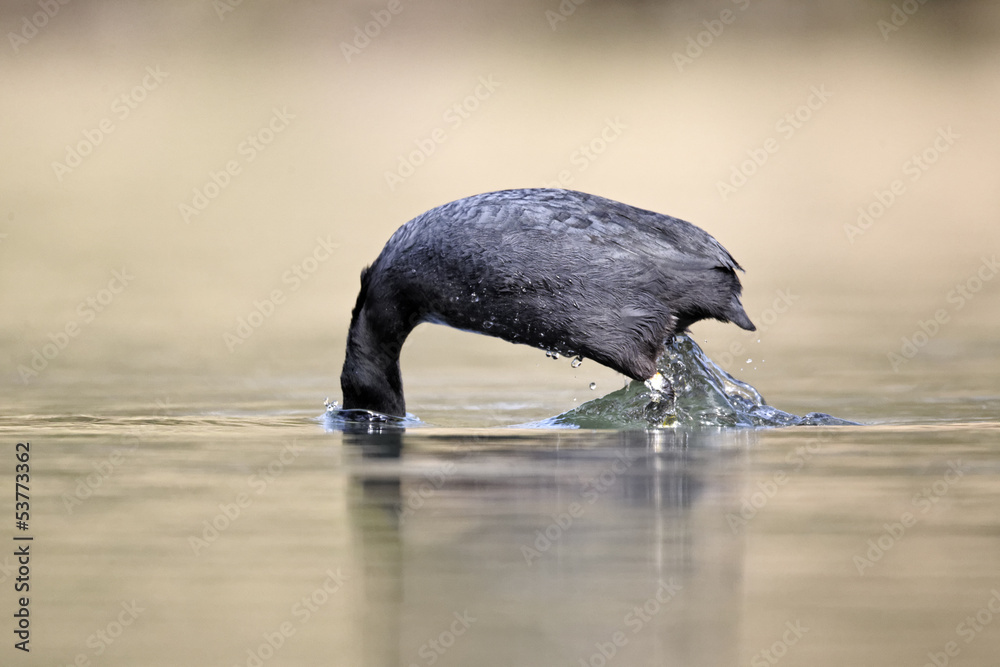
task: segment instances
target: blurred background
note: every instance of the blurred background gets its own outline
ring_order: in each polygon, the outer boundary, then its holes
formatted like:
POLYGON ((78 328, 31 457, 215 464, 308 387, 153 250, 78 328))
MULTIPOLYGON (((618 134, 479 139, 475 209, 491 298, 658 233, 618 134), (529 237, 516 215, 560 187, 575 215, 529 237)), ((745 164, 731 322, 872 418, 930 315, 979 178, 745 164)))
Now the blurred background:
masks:
MULTIPOLYGON (((1000 368, 1000 170, 1000 4, 983 0, 619 2, 588 0, 268 2, 264 0, 120 1, 10 0, 0 8, 0 441, 32 440, 33 664, 431 664, 419 650, 465 610, 481 620, 439 664, 601 664, 600 650, 632 609, 660 593, 653 580, 682 583, 684 591, 620 659, 621 664, 760 664, 788 651, 787 664, 941 664, 963 618, 988 612, 997 587, 996 442, 1000 368), (622 377, 593 363, 548 360, 540 351, 430 325, 415 330, 402 357, 408 409, 437 428, 413 428, 376 453, 316 423, 325 396, 337 399, 346 332, 361 273, 399 224, 441 203, 489 190, 544 186, 571 187, 689 220, 713 234, 743 265, 744 302, 758 332, 705 321, 692 334, 714 360, 786 411, 823 411, 869 424, 863 428, 620 432, 483 429, 549 417, 622 386, 622 377), (565 535, 551 526, 598 485, 601 494, 565 535), (264 638, 288 621, 299 634, 270 662, 264 638), (303 595, 331 601, 315 624, 292 611, 303 595), (135 632, 115 624, 130 602, 144 609, 135 632), (808 640, 789 647, 791 627, 809 626, 808 640), (545 550, 534 564, 522 555, 529 544, 545 550), (129 633, 110 647, 96 632, 129 633), (543 529, 559 535, 550 549, 538 541, 543 529)), ((996 623, 960 647, 967 664, 991 664, 997 654, 996 623)))
MULTIPOLYGON (((481 191, 551 185, 583 190, 690 220, 714 234, 746 268, 744 304, 761 331, 752 337, 730 326, 700 323, 693 333, 715 360, 771 395, 794 401, 800 391, 873 382, 889 390, 912 391, 914 372, 943 367, 941 390, 958 367, 995 366, 998 290, 989 261, 1000 244, 998 154, 1000 8, 989 2, 617 2, 277 2, 208 0, 192 2, 4 2, 0 180, 0 305, 6 386, 19 396, 99 368, 135 378, 182 370, 207 376, 322 376, 326 391, 336 395, 346 330, 361 271, 400 224, 433 206, 481 191), (108 288, 116 270, 134 277, 119 294, 108 288), (916 353, 893 363, 906 337, 916 353), (60 331, 79 325, 64 348, 60 331), (972 279, 968 298, 951 294, 972 279)), ((412 407, 428 406, 454 366, 486 358, 489 366, 545 376, 574 396, 596 378, 616 388, 621 381, 588 363, 590 373, 557 372, 535 351, 425 325, 416 331, 403 356, 412 407)))

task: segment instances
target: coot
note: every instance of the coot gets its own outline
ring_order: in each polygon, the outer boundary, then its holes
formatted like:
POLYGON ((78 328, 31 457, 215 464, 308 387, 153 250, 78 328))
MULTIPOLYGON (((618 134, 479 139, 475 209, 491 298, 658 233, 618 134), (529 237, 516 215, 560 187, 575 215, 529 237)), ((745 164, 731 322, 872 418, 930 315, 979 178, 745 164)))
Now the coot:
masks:
POLYGON ((344 409, 362 409, 394 416, 406 416, 399 362, 401 346, 414 327, 421 322, 444 324, 565 355, 586 357, 636 380, 663 382, 655 367, 666 341, 698 320, 712 318, 755 330, 740 301, 742 287, 735 271, 742 268, 714 238, 689 222, 589 194, 561 189, 519 189, 480 194, 442 205, 413 218, 394 233, 372 265, 362 270, 360 291, 353 309, 341 379, 344 409))

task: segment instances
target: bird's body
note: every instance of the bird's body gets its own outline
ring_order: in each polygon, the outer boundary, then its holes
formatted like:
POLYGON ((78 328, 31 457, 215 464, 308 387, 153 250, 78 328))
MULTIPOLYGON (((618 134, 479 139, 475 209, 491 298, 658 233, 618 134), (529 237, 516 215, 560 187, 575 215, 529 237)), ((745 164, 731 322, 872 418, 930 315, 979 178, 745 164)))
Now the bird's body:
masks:
POLYGON ((586 357, 640 381, 652 377, 665 341, 697 320, 709 318, 733 322, 745 329, 754 329, 740 302, 741 285, 735 271, 741 267, 715 239, 691 223, 589 194, 557 189, 529 189, 485 193, 445 204, 408 221, 391 237, 374 263, 362 272, 361 289, 352 315, 345 363, 341 379, 345 409, 360 408, 397 416, 406 414, 398 362, 402 342, 419 322, 434 322, 564 354, 586 357))

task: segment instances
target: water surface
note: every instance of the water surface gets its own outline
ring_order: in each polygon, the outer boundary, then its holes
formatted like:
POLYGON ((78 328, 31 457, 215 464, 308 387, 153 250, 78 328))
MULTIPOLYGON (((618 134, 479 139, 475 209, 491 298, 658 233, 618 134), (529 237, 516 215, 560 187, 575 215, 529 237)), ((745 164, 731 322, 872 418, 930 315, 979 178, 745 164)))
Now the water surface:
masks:
MULTIPOLYGON (((4 416, 0 432, 8 441, 31 438, 33 472, 33 660, 69 665, 80 654, 99 664, 255 664, 254 653, 271 664, 502 665, 602 664, 603 651, 624 665, 760 664, 766 650, 792 664, 923 664, 928 655, 956 641, 966 664, 991 664, 999 644, 989 605, 1000 584, 997 437, 1000 425, 990 419, 943 423, 936 403, 925 404, 922 417, 861 426, 615 430, 424 426, 362 434, 326 431, 316 411, 289 411, 285 401, 259 401, 208 412, 170 406, 156 410, 125 401, 118 407, 70 391, 73 414, 4 416), (117 626, 126 604, 142 610, 128 627, 117 626), (970 635, 966 619, 979 614, 982 630, 970 635)), ((168 393, 181 396, 189 381, 175 377, 168 393)), ((258 383, 251 394, 264 395, 280 386, 258 383)), ((220 400, 217 393, 203 386, 202 400, 220 400)))

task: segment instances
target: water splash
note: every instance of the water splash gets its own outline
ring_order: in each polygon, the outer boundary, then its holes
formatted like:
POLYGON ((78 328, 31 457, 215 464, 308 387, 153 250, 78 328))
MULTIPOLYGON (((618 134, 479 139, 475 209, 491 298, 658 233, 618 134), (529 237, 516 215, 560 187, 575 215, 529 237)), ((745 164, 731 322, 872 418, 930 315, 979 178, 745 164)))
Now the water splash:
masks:
POLYGON ((328 397, 324 403, 325 409, 322 419, 325 430, 330 431, 339 431, 351 433, 376 434, 391 432, 400 432, 409 427, 425 425, 421 420, 408 412, 405 418, 392 416, 364 409, 342 409, 336 401, 331 402, 328 397))
POLYGON ((743 427, 817 425, 848 425, 854 423, 822 413, 810 413, 800 417, 769 406, 754 387, 733 377, 714 363, 690 337, 681 335, 668 344, 657 364, 658 371, 670 384, 674 393, 672 401, 656 388, 642 382, 632 382, 625 388, 584 404, 572 410, 535 424, 544 427, 612 428, 688 427, 743 427))
MULTIPOLYGON (((690 337, 681 335, 668 344, 657 364, 658 373, 648 382, 631 382, 628 386, 554 417, 519 426, 541 428, 593 428, 605 429, 729 427, 770 427, 815 425, 830 426, 855 424, 824 413, 812 412, 800 417, 769 406, 754 387, 733 377, 714 363, 690 337)), ((427 425, 410 413, 401 418, 359 409, 343 409, 327 399, 323 419, 326 430, 371 434, 401 432, 407 428, 427 425)), ((594 391, 598 385, 592 381, 588 387, 594 391)), ((556 353, 547 350, 546 355, 556 358, 556 353)))

